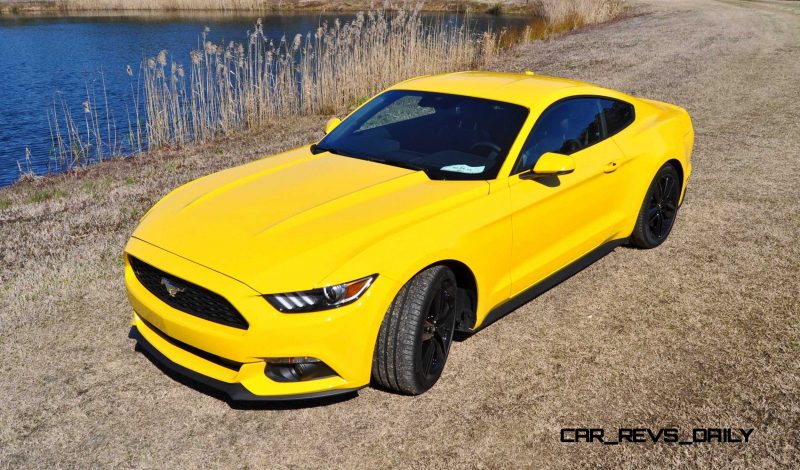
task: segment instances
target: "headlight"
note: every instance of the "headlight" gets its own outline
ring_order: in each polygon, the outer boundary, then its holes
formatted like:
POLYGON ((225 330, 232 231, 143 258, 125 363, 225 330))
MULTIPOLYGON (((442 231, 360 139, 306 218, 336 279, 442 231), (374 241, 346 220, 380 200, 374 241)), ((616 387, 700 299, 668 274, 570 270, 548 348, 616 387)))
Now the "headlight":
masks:
POLYGON ((287 293, 263 295, 266 300, 279 311, 287 313, 298 313, 325 310, 340 307, 352 303, 362 296, 377 277, 377 273, 370 276, 346 283, 311 290, 287 293))

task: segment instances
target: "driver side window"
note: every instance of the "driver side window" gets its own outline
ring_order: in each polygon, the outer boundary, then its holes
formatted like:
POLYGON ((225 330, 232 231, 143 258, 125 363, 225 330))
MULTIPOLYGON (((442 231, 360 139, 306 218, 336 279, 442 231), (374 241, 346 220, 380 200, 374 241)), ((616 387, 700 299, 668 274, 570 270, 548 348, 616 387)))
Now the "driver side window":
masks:
POLYGON ((553 105, 544 112, 535 125, 523 148, 514 173, 532 168, 541 155, 547 152, 553 152, 570 155, 594 144, 603 139, 602 118, 602 111, 597 98, 583 97, 564 100, 553 105))

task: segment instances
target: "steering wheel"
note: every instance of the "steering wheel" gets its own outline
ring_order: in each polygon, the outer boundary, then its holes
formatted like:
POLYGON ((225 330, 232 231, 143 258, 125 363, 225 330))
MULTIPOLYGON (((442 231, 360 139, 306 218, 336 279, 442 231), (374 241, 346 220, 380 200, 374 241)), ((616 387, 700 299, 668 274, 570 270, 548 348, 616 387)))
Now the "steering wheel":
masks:
POLYGON ((489 141, 480 141, 475 143, 470 146, 470 150, 471 152, 481 147, 490 149, 492 152, 484 156, 487 158, 493 158, 500 154, 502 150, 499 146, 489 141))

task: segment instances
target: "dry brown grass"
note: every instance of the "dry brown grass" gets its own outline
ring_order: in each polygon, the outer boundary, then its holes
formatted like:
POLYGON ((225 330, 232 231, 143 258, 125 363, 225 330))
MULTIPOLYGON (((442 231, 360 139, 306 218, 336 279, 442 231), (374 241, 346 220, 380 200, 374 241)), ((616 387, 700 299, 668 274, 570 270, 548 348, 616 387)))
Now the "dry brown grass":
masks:
POLYGON ((211 145, 104 163, 74 175, 61 175, 0 190, 0 467, 304 467, 373 468, 722 467, 799 468, 800 408, 800 217, 797 210, 800 183, 797 98, 800 55, 797 14, 785 11, 786 3, 735 2, 734 6, 699 0, 649 3, 642 16, 509 50, 489 66, 494 69, 535 71, 573 77, 680 104, 691 112, 697 133, 694 174, 674 232, 664 245, 653 251, 620 249, 467 341, 455 345, 442 380, 427 394, 412 399, 365 388, 356 399, 317 408, 240 410, 171 380, 133 349, 126 335, 130 312, 125 299, 120 252, 141 214, 174 186, 206 173, 319 138, 324 117, 299 117, 211 145), (751 444, 691 446, 647 445, 596 446, 559 444, 559 428, 574 425, 663 427, 725 426, 755 428, 751 444))
POLYGON ((605 22, 617 17, 623 12, 625 5, 624 1, 618 0, 539 0, 537 8, 537 12, 551 23, 558 24, 568 23, 573 25, 573 27, 577 27, 605 22))

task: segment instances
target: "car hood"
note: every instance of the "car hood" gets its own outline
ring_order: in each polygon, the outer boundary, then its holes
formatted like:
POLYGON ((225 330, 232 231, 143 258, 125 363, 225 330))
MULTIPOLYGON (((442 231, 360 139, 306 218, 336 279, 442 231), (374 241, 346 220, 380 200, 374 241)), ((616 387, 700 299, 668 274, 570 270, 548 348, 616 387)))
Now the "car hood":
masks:
MULTIPOLYGON (((298 149, 210 175, 186 184, 166 196, 147 213, 134 233, 134 237, 234 278, 262 293, 273 293, 318 287, 325 277, 376 241, 420 220, 486 194, 489 186, 485 181, 432 181, 422 172, 326 153, 313 156, 308 147, 298 149)), ((358 274, 367 275, 380 271, 377 265, 374 271, 358 274)))

